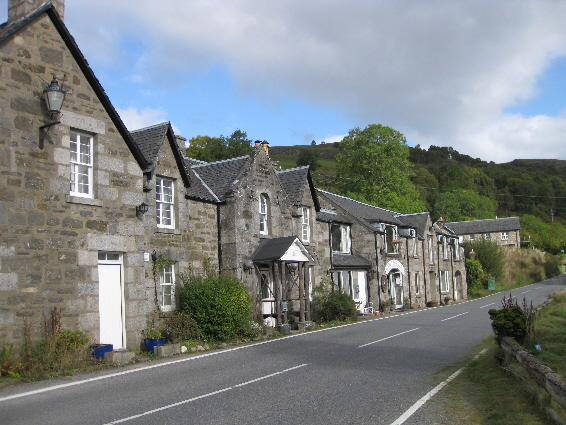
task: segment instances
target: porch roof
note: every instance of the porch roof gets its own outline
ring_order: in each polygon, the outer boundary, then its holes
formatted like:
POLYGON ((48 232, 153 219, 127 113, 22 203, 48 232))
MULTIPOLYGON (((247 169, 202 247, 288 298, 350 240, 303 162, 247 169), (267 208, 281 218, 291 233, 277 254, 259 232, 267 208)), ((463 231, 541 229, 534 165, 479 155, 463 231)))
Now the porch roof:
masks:
POLYGON ((264 239, 250 258, 250 259, 255 262, 281 260, 281 261, 298 262, 309 262, 314 260, 302 243, 296 236, 287 236, 289 237, 284 237, 269 239, 264 239))

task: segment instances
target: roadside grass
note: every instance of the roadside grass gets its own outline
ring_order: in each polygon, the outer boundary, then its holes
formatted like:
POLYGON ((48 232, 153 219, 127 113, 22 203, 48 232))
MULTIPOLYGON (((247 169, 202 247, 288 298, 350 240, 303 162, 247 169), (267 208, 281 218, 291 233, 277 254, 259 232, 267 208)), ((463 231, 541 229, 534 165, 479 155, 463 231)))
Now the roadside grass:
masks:
MULTIPOLYGON (((538 251, 525 249, 506 248, 504 251, 504 274, 503 278, 495 282, 495 290, 498 292, 503 292, 522 287, 537 282, 543 281, 556 275, 556 273, 552 273, 552 264, 554 264, 555 257, 549 254, 545 254, 538 251)), ((483 288, 474 294, 470 294, 469 299, 480 298, 492 294, 493 291, 483 288)), ((562 262, 560 272, 563 268, 564 257, 559 260, 562 262)))
MULTIPOLYGON (((549 424, 554 423, 547 418, 543 407, 548 403, 548 395, 528 378, 520 366, 512 362, 502 363, 503 353, 491 335, 473 349, 474 354, 486 348, 487 352, 475 360, 467 360, 455 365, 451 365, 450 370, 466 366, 463 372, 440 393, 434 401, 443 415, 447 420, 446 424, 459 423, 464 425, 487 424, 499 425, 524 424, 530 425, 549 424)), ((566 291, 553 295, 551 302, 539 312, 535 320, 534 335, 528 336, 525 346, 543 363, 562 376, 566 376, 566 302, 566 291), (535 345, 541 345, 542 351, 535 350, 535 345)), ((566 418, 566 413, 554 404, 553 408, 566 418)), ((443 369, 438 375, 447 374, 443 369)))
POLYGON ((524 346, 531 350, 533 354, 543 363, 549 367, 555 372, 565 377, 566 375, 566 292, 562 292, 554 295, 550 303, 543 309, 539 312, 534 324, 535 331, 533 336, 529 336, 524 346), (540 351, 535 348, 535 345, 540 345, 541 349, 540 351))
POLYGON ((489 424, 494 425, 544 425, 551 424, 541 407, 539 400, 540 393, 516 371, 507 370, 500 365, 501 351, 492 337, 488 337, 473 350, 478 352, 485 348, 487 351, 477 359, 469 361, 463 372, 438 394, 438 398, 434 401, 439 406, 439 410, 446 419, 446 424, 459 423, 463 425, 489 424))

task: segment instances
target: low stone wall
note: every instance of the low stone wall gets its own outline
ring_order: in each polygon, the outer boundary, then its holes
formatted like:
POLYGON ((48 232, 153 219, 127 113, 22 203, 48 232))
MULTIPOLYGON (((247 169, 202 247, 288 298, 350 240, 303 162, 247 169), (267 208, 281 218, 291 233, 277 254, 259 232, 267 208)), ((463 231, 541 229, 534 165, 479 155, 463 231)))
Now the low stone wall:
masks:
MULTIPOLYGON (((547 366, 542 363, 527 350, 510 337, 504 337, 501 342, 501 347, 507 356, 517 361, 528 376, 532 378, 538 386, 545 390, 549 395, 551 399, 566 410, 566 381, 558 374, 554 372, 547 366)), ((550 418, 556 423, 562 425, 566 423, 551 407, 547 407, 547 412, 550 418)))

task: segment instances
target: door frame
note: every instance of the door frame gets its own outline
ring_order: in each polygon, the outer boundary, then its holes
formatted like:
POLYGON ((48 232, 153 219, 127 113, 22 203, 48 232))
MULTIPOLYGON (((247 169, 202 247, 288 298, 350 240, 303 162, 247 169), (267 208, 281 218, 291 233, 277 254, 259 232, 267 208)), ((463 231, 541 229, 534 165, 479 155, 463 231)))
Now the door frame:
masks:
MULTIPOLYGON (((125 315, 125 298, 124 277, 123 252, 103 251, 98 251, 98 269, 99 273, 98 280, 98 287, 100 291, 100 266, 109 265, 116 265, 120 266, 120 306, 121 312, 120 316, 121 324, 121 332, 122 340, 121 347, 114 347, 114 349, 126 348, 126 338, 125 315), (108 253, 112 256, 117 256, 117 259, 108 259, 108 253), (106 256, 106 258, 102 259, 101 254, 106 256)), ((98 297, 99 305, 99 340, 101 335, 100 320, 101 309, 100 308, 100 292, 98 297)), ((102 343, 104 341, 98 341, 102 343)))

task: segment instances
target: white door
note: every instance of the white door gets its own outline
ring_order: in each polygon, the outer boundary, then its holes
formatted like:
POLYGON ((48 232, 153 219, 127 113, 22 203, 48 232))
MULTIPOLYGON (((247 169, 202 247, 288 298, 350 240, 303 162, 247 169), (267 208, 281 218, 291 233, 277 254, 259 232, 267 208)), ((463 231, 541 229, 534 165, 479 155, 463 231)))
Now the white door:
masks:
POLYGON ((402 308, 403 304, 403 294, 402 277, 400 273, 396 272, 391 274, 391 296, 395 303, 396 308, 402 308))
POLYGON ((99 253, 99 263, 98 267, 99 279, 99 299, 100 333, 100 343, 105 344, 113 344, 113 349, 119 349, 124 348, 124 325, 123 302, 122 272, 121 255, 117 253, 99 253))

